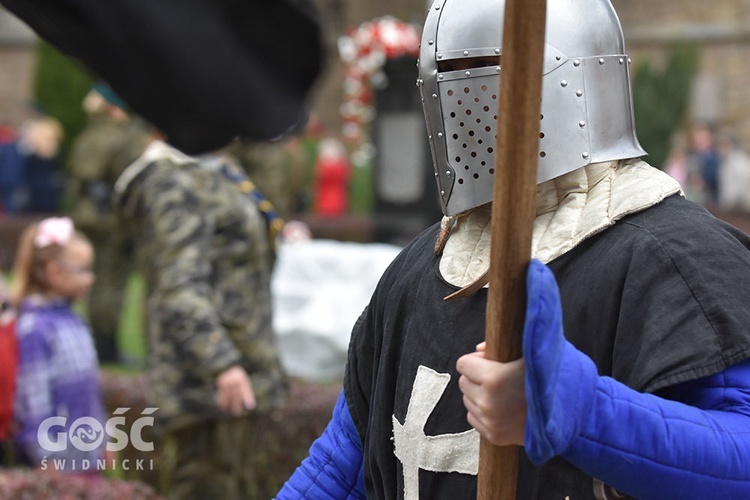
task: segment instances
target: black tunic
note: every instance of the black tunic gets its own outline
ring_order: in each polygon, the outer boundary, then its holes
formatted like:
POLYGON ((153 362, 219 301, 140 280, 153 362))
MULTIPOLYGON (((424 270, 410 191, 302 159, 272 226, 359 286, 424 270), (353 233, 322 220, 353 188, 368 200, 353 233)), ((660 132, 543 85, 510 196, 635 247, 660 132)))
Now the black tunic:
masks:
MULTIPOLYGON (((719 372, 750 357, 750 237, 713 217, 702 207, 675 195, 653 207, 629 216, 550 263, 561 290, 565 335, 575 346, 593 359, 601 375, 611 376, 640 392, 657 392, 662 388, 719 372)), ((345 381, 346 399, 363 444, 367 498, 403 498, 404 478, 401 464, 394 454, 392 418, 404 423, 418 367, 425 366, 451 379, 423 428, 427 436, 460 433, 469 430, 455 366, 458 357, 473 350, 484 337, 486 289, 458 302, 445 302, 442 298, 457 289, 441 278, 433 245, 439 229, 436 225, 415 239, 390 265, 353 332, 345 381)), ((593 479, 559 457, 535 468, 521 452, 517 498, 593 498, 593 479)), ((420 499, 476 498, 476 477, 467 474, 419 471, 420 499)))

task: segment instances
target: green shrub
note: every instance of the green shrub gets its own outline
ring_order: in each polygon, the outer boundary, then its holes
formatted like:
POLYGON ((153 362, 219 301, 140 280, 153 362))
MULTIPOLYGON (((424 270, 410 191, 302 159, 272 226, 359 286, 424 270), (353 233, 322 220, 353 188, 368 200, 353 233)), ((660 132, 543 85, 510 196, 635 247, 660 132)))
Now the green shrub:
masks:
POLYGON ((698 60, 696 48, 690 44, 671 47, 665 66, 657 69, 648 61, 638 66, 634 72, 633 85, 636 129, 642 146, 650 154, 646 159, 651 165, 661 168, 669 154, 672 136, 683 124, 688 106, 691 87, 698 60))
POLYGON ((84 67, 75 60, 60 52, 47 42, 40 41, 37 50, 36 74, 34 81, 34 94, 35 104, 39 111, 55 118, 61 122, 65 133, 62 148, 62 165, 65 165, 65 158, 73 139, 86 125, 87 117, 82 107, 82 102, 92 85, 92 78, 84 67))

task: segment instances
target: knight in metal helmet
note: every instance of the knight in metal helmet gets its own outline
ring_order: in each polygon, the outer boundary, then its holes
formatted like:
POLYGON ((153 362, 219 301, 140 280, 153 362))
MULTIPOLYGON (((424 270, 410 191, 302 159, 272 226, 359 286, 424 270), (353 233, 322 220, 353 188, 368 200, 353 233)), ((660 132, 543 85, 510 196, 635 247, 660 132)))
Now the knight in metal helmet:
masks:
POLYGON ((503 364, 482 356, 488 293, 475 283, 488 269, 498 81, 502 76, 502 0, 437 0, 428 14, 421 52, 419 80, 445 214, 442 223, 426 230, 393 261, 352 332, 344 389, 325 433, 311 448, 311 454, 276 498, 476 498, 480 435, 497 445, 522 445, 516 477, 499 477, 497 482, 517 480, 516 498, 746 498, 750 486, 750 370, 750 290, 735 285, 750 280, 750 237, 713 218, 704 208, 683 198, 677 181, 637 158, 644 153, 635 139, 628 64, 619 22, 609 0, 548 0, 546 62, 544 71, 538 182, 523 336, 523 359, 503 364), (444 297, 468 290, 459 301, 444 302, 444 297))
MULTIPOLYGON (((454 215, 492 200, 499 83, 502 72, 502 52, 504 0, 438 0, 429 12, 422 36, 418 84, 422 97, 439 190, 445 215, 454 215)), ((549 2, 543 84, 542 112, 540 126, 538 182, 543 182, 591 163, 638 157, 645 154, 635 135, 630 76, 630 60, 625 51, 623 33, 614 9, 607 0, 556 0, 549 2)))

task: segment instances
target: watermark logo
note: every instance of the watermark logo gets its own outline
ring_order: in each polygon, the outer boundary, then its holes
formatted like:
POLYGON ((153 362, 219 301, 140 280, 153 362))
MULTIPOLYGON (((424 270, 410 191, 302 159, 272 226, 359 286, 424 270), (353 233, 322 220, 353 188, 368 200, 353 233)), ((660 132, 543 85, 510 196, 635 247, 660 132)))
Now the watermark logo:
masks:
MULTIPOLYGON (((103 423, 95 418, 88 416, 81 417, 72 422, 68 428, 68 418, 60 416, 49 417, 42 422, 37 431, 37 439, 41 448, 49 452, 56 453, 71 451, 71 447, 80 452, 91 452, 100 448, 106 442, 104 449, 108 452, 120 452, 130 445, 140 452, 152 452, 154 448, 153 442, 146 439, 143 430, 154 425, 154 419, 153 415, 159 408, 145 408, 128 429, 125 415, 131 408, 118 408, 113 412, 113 416, 103 423)), ((57 469, 66 468, 65 459, 56 459, 54 462, 57 469)), ((106 468, 109 461, 98 460, 95 467, 100 470, 99 466, 106 468)), ((74 471, 76 469, 75 458, 70 459, 74 471)), ((44 458, 43 469, 47 466, 47 457, 44 458)), ((111 468, 116 468, 116 462, 113 458, 111 468)), ((126 464, 127 460, 123 460, 122 468, 127 469, 126 464)), ((87 460, 83 459, 79 462, 91 463, 87 460)))

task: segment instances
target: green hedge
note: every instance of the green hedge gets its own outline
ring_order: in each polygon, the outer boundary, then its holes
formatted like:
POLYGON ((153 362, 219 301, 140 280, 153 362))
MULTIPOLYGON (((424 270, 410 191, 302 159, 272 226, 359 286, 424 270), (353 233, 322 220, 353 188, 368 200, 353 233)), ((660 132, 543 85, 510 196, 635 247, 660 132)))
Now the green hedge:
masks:
POLYGON ((633 86, 636 128, 641 145, 649 154, 646 160, 652 165, 659 168, 663 166, 670 153, 672 135, 684 125, 692 85, 698 62, 697 49, 689 44, 671 47, 666 63, 661 67, 656 67, 648 61, 640 65, 634 71, 633 86))

